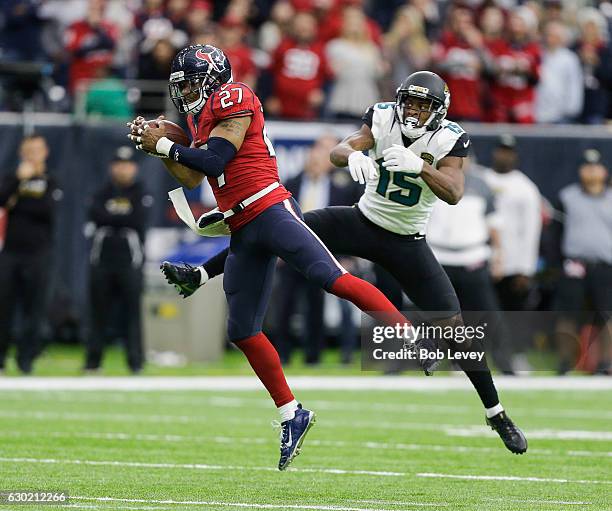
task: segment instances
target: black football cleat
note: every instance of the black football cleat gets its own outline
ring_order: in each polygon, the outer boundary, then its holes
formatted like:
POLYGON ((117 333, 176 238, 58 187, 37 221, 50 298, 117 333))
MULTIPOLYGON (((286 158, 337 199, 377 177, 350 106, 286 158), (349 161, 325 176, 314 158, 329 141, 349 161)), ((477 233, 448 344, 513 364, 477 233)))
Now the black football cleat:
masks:
POLYGON ((286 469, 296 456, 300 453, 300 449, 306 435, 315 422, 315 413, 311 411, 303 409, 300 403, 293 419, 285 421, 280 424, 281 428, 280 437, 280 457, 278 469, 282 471, 286 469))
POLYGON ((414 342, 413 347, 418 363, 424 372, 426 376, 432 376, 434 372, 442 361, 441 359, 435 358, 421 357, 421 350, 426 350, 430 353, 438 351, 437 343, 433 340, 425 338, 419 338, 414 342))
POLYGON ((182 266, 165 261, 159 266, 167 281, 175 287, 179 293, 184 298, 191 296, 201 285, 201 273, 197 268, 186 263, 182 266))
POLYGON ((508 416, 504 410, 491 418, 486 418, 486 423, 495 431, 496 431, 504 443, 508 450, 515 454, 522 454, 526 452, 528 447, 527 439, 523 433, 513 422, 508 416))

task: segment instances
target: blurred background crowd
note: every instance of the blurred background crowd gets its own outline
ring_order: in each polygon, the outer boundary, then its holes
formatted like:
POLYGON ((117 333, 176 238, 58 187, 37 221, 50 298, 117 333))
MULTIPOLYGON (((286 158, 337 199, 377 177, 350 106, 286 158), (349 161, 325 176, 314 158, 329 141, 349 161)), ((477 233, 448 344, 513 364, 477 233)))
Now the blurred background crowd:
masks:
POLYGON ((602 123, 612 117, 609 97, 612 86, 612 62, 609 35, 612 7, 609 1, 559 0, 231 0, 4 0, 0 7, 0 67, 3 84, 0 109, 20 111, 24 108, 123 117, 139 112, 162 110, 170 63, 177 49, 191 43, 209 43, 221 47, 231 59, 235 79, 251 85, 263 100, 267 115, 290 119, 357 118, 375 101, 392 99, 397 84, 414 70, 431 69, 445 77, 453 96, 450 117, 457 120, 523 123, 602 123))

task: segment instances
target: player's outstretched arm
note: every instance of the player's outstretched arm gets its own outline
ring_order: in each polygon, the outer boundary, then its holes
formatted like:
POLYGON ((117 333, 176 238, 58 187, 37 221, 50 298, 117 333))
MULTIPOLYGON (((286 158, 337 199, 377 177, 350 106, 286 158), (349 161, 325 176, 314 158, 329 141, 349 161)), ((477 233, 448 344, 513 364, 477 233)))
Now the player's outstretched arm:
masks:
POLYGON ((234 117, 221 120, 213 129, 205 144, 197 148, 186 147, 173 142, 166 137, 163 127, 146 129, 142 135, 142 145, 145 150, 152 151, 168 156, 170 160, 208 177, 218 177, 223 174, 225 167, 241 147, 251 122, 251 115, 240 117, 234 117))
POLYGON ((462 168, 463 162, 463 158, 456 156, 447 156, 438 162, 437 169, 425 162, 420 175, 436 196, 451 205, 457 204, 463 195, 464 189, 464 174, 462 168))
POLYGON ((355 132, 348 136, 333 149, 330 154, 330 161, 336 166, 343 167, 348 165, 350 174, 354 181, 364 184, 369 179, 376 179, 378 171, 375 161, 365 155, 362 151, 371 149, 375 143, 373 135, 368 125, 363 124, 360 130, 355 132))
POLYGON ((374 137, 369 126, 364 123, 359 130, 352 133, 346 137, 338 144, 333 148, 330 154, 330 160, 332 164, 338 167, 346 167, 349 163, 349 157, 352 153, 365 151, 374 147, 375 143, 374 137))

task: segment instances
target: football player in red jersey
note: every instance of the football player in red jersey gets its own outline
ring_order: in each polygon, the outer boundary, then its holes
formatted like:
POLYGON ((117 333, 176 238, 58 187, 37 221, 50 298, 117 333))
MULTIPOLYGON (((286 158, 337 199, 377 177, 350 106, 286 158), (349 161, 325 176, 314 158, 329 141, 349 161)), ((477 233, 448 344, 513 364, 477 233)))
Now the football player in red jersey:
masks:
POLYGON ((348 273, 304 222, 300 209, 287 190, 280 184, 274 150, 266 134, 261 103, 252 90, 244 84, 232 81, 231 65, 221 50, 209 45, 195 45, 183 49, 176 56, 172 65, 169 87, 172 100, 179 111, 187 115, 192 138, 191 147, 182 146, 168 139, 162 123, 158 128, 138 117, 131 125, 130 137, 139 149, 162 158, 167 169, 183 186, 194 188, 207 178, 231 231, 231 243, 225 267, 224 289, 228 303, 228 337, 244 353, 255 372, 271 395, 281 415, 281 454, 278 468, 283 471, 298 453, 305 436, 314 421, 314 413, 303 408, 295 399, 285 380, 278 354, 261 329, 270 294, 273 273, 277 256, 331 293, 352 302, 363 311, 376 311, 384 314, 384 320, 392 325, 409 323, 376 287, 348 273))

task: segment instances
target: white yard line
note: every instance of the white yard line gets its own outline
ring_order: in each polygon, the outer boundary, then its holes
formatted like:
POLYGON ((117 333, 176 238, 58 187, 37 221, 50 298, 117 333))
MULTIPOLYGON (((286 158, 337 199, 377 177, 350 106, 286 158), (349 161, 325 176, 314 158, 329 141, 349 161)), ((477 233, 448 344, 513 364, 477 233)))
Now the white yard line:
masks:
MULTIPOLYGON (((379 477, 403 477, 416 475, 417 477, 430 478, 440 478, 474 480, 524 481, 529 482, 543 482, 573 484, 612 485, 612 480, 582 480, 551 478, 493 475, 482 475, 431 473, 420 473, 414 474, 406 472, 351 470, 332 468, 290 468, 288 472, 305 473, 320 473, 342 475, 369 475, 379 477)), ((91 460, 40 458, 0 457, 0 463, 64 464, 98 466, 115 466, 139 468, 152 468, 196 470, 253 471, 277 472, 276 468, 271 467, 224 465, 195 464, 153 463, 106 460, 91 460)))
MULTIPOLYGON (((16 377, 0 378, 0 390, 104 390, 129 391, 192 390, 211 390, 222 391, 226 390, 241 391, 262 389, 261 383, 253 376, 201 377, 91 377, 34 377, 22 378, 16 377)), ((296 390, 374 390, 397 391, 415 390, 442 391, 471 389, 471 383, 462 375, 427 378, 423 376, 371 376, 370 375, 344 377, 300 376, 288 378, 290 386, 296 390)), ((574 377, 515 377, 499 376, 495 378, 498 389, 520 391, 543 390, 591 391, 598 390, 612 390, 612 379, 604 376, 574 377)))
MULTIPOLYGON (((271 438, 252 437, 206 436, 167 434, 137 434, 122 432, 63 432, 45 431, 45 437, 94 439, 99 440, 139 441, 160 443, 175 442, 231 444, 267 444, 271 442, 271 438)), ((338 441, 319 440, 313 439, 308 441, 309 446, 365 448, 375 450, 396 450, 471 453, 485 453, 506 452, 498 447, 476 447, 472 446, 405 443, 338 441)), ((556 451, 549 449, 536 449, 529 449, 530 455, 587 457, 601 458, 612 457, 612 451, 578 451, 574 450, 556 451)), ((36 432, 6 431, 0 431, 0 437, 34 437, 40 434, 36 432)))
POLYGON ((254 509, 287 509, 302 510, 325 511, 403 511, 396 509, 392 510, 377 508, 362 508, 331 505, 324 505, 306 504, 302 505, 292 504, 277 504, 251 503, 220 501, 159 500, 145 499, 128 499, 105 497, 72 496, 69 498, 79 500, 105 502, 118 502, 155 504, 166 504, 192 506, 215 507, 228 507, 254 509))
POLYGON ((501 498, 487 498, 484 500, 490 501, 503 502, 526 503, 542 504, 563 505, 591 505, 593 502, 577 501, 549 500, 543 499, 523 499, 501 498))
MULTIPOLYGON (((112 508, 107 506, 101 505, 90 504, 76 503, 70 504, 63 504, 62 507, 76 509, 100 509, 113 510, 120 509, 118 510, 151 511, 159 511, 177 509, 173 507, 149 506, 121 506, 113 505, 112 508)), ((81 497, 70 497, 78 499, 81 497)))
MULTIPOLYGON (((98 466, 118 466, 138 468, 153 468, 176 469, 226 471, 278 472, 278 469, 273 467, 222 465, 200 464, 153 463, 105 460, 85 460, 44 458, 0 457, 0 462, 13 463, 54 464, 64 464, 98 466)), ((401 477, 409 475, 405 472, 380 471, 358 470, 351 470, 331 468, 305 468, 297 469, 289 468, 288 472, 319 473, 345 475, 368 475, 382 477, 401 477)))
MULTIPOLYGON (((570 440, 583 440, 606 441, 612 441, 612 431, 606 431, 567 430, 539 429, 530 430, 526 429, 525 434, 530 439, 570 440)), ((495 435, 488 428, 479 426, 464 428, 444 428, 445 434, 449 436, 466 437, 481 437, 495 435)))
MULTIPOLYGON (((195 395, 172 395, 162 394, 151 396, 146 393, 127 392, 118 394, 99 394, 105 391, 79 391, 78 389, 72 392, 62 391, 16 391, 3 394, 1 400, 8 400, 35 399, 45 401, 52 400, 62 402, 73 402, 130 403, 153 404, 162 402, 169 405, 200 404, 207 404, 213 406, 235 408, 241 408, 246 406, 264 409, 271 409, 270 399, 256 397, 250 398, 221 396, 195 395)), ((404 403, 400 400, 396 403, 367 402, 367 404, 315 399, 307 401, 308 406, 315 410, 346 411, 360 411, 365 405, 369 409, 377 411, 404 413, 423 413, 436 414, 459 413, 472 414, 478 409, 474 406, 454 406, 431 404, 420 404, 404 403)), ((513 407, 511 411, 513 415, 528 415, 532 417, 612 420, 612 411, 602 410, 597 411, 582 409, 552 408, 539 408, 535 410, 517 407, 513 407)))
POLYGON ((531 477, 514 476, 492 475, 467 475, 436 473, 417 473, 416 477, 431 478, 462 479, 463 480, 485 480, 489 481, 493 480, 502 481, 514 481, 537 482, 554 483, 573 484, 612 485, 612 480, 608 481, 604 480, 582 480, 553 478, 531 477))

